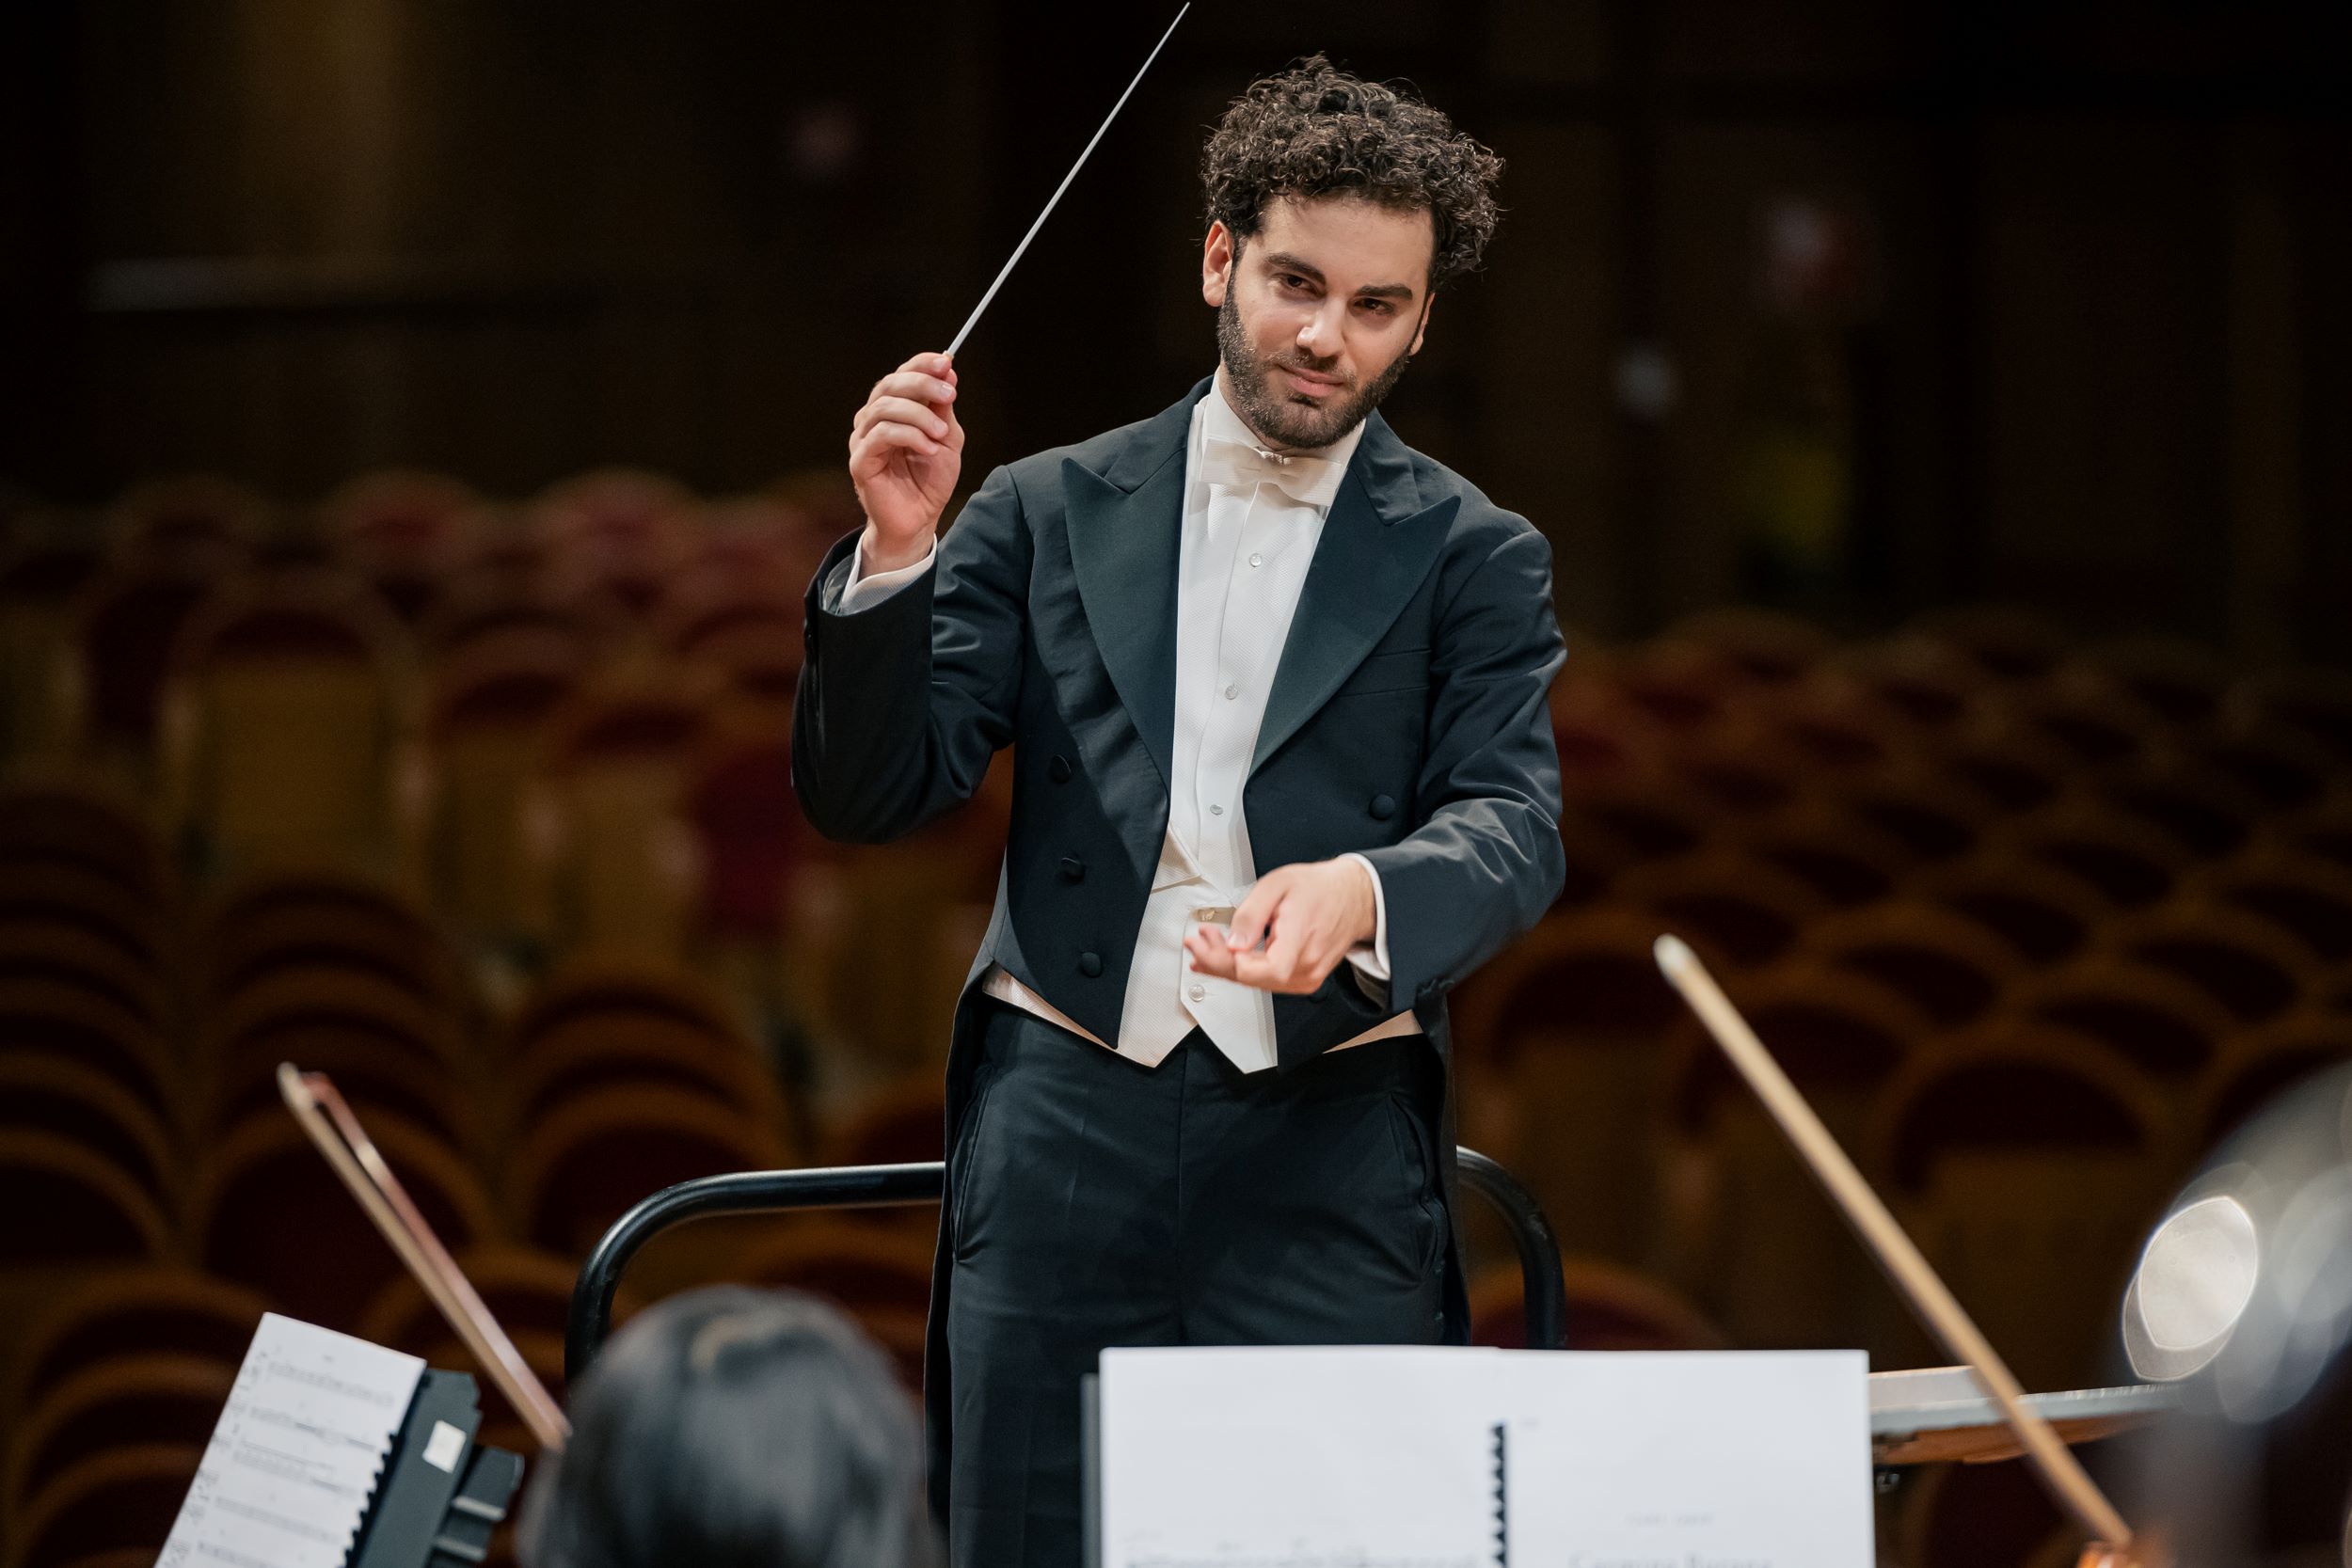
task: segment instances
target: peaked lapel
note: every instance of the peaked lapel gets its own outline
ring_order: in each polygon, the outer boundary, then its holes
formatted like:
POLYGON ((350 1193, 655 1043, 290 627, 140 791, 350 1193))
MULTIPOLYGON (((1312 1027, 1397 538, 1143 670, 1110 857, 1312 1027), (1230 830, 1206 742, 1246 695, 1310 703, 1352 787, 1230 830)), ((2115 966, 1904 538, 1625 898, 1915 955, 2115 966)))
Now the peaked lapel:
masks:
POLYGON ((1367 417, 1362 436, 1322 530, 1281 653, 1250 766, 1252 773, 1318 710, 1392 624, 1426 575, 1444 540, 1460 499, 1452 496, 1424 508, 1408 451, 1376 411, 1367 417))
POLYGON ((1105 669, 1143 744, 1158 768, 1164 787, 1170 782, 1178 585, 1185 448, 1194 405, 1213 383, 1204 378, 1186 398, 1144 423, 1099 475, 1071 458, 1061 464, 1068 545, 1081 604, 1105 669))

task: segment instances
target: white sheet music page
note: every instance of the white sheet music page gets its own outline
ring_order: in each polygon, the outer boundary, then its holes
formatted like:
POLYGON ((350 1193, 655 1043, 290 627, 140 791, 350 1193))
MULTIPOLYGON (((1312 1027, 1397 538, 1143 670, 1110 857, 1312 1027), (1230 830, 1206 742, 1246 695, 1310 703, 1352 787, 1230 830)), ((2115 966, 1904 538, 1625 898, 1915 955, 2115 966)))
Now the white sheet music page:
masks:
POLYGON ((1861 1352, 1645 1353, 1525 1353, 1510 1356, 1507 1456, 1508 1535, 1512 1568, 1567 1568, 1574 1564, 1715 1568, 1871 1568, 1873 1554, 1867 1362, 1861 1352))
POLYGON ((421 1359, 276 1314, 266 1314, 258 1329, 158 1562, 159 1568, 340 1568, 353 1542, 425 1366, 421 1359))
POLYGON ((1209 1349, 1105 1351, 1101 1359, 1100 1407, 1103 1568, 1494 1568, 1497 1473, 1489 1393, 1470 1371, 1493 1354, 1463 1349, 1209 1349))

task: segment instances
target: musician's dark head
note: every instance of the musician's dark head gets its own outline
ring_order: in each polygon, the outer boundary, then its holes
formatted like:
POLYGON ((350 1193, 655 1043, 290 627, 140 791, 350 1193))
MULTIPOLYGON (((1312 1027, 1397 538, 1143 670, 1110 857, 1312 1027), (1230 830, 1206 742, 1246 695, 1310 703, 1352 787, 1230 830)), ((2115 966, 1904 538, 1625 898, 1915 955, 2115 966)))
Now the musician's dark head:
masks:
POLYGON ((1445 115, 1406 92, 1348 75, 1318 55, 1253 85, 1231 105, 1204 149, 1202 166, 1209 227, 1203 253, 1202 297, 1217 309, 1219 355, 1235 404, 1263 439, 1280 447, 1322 447, 1346 434, 1387 396, 1422 345, 1434 293, 1479 264, 1501 214, 1493 195, 1502 160, 1454 126, 1445 115))
POLYGON ((883 1354, 837 1310, 807 1297, 739 1286, 691 1291, 651 1307, 617 1333, 570 1399, 575 1432, 562 1454, 544 1462, 523 1505, 519 1556, 532 1568, 925 1568, 938 1560, 922 1497, 922 1449, 918 1422, 883 1354))

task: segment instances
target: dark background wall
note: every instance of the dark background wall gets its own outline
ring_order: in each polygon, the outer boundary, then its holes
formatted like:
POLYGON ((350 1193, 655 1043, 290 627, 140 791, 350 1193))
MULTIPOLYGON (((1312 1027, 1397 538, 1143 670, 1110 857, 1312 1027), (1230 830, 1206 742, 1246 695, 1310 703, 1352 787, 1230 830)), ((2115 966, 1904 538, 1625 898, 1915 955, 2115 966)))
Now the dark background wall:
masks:
MULTIPOLYGON (((1486 273, 1438 303, 1427 350, 1389 407, 1406 438, 1466 472, 1555 539, 1563 618, 1602 636, 1639 634, 1689 609, 1775 601, 1864 630, 1937 604, 1996 597, 2043 609, 2088 633, 2172 632, 2252 661, 2352 659, 2352 59, 2344 24, 2287 3, 1865 4, 1865 0, 1373 0, 1275 7, 1201 0, 964 353, 972 469, 1160 408, 1214 362, 1196 281, 1200 135, 1248 80, 1317 46, 1365 75, 1407 78, 1507 158, 1505 223, 1486 273)), ((716 491, 839 460, 849 416, 882 370, 949 337, 1163 25, 1163 8, 398 0, 99 0, 11 8, 0 26, 1 479, 75 505, 161 471, 216 470, 298 503, 373 466, 423 464, 510 495, 604 462, 644 463, 716 491)))

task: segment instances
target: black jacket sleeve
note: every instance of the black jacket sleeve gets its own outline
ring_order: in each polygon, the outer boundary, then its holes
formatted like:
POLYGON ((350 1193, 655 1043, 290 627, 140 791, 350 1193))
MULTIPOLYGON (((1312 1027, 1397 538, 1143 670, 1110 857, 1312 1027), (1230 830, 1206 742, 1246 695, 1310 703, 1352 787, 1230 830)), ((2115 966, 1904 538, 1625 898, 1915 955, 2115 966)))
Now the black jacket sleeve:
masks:
POLYGON ((995 752, 1012 740, 1024 663, 1031 540, 1010 472, 1002 467, 990 474, 942 538, 932 568, 876 605, 847 614, 837 609, 858 535, 837 542, 821 563, 806 595, 805 660, 799 679, 792 730, 791 778, 807 818, 825 836, 845 842, 882 843, 911 833, 973 795, 995 752))

